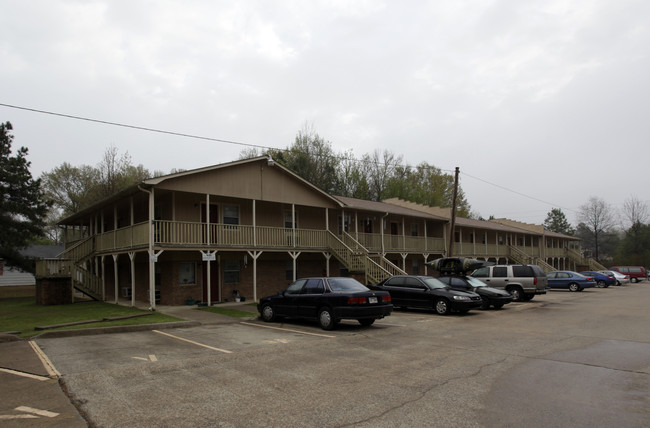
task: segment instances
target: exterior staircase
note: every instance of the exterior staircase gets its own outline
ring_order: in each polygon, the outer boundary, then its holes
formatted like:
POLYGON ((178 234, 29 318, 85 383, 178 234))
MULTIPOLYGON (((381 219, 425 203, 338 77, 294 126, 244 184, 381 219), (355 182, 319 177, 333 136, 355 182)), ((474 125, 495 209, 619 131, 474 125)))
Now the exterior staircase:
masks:
POLYGON ((538 257, 529 255, 517 248, 513 246, 508 246, 508 255, 510 259, 519 264, 534 264, 539 266, 547 273, 551 271, 556 270, 554 267, 538 257))
POLYGON ((594 259, 590 257, 588 258, 584 257, 578 252, 569 248, 567 251, 567 255, 569 259, 578 265, 586 266, 588 270, 592 271, 607 270, 607 268, 594 259))
POLYGON ((393 275, 406 274, 404 271, 392 263, 380 254, 372 254, 349 234, 344 232, 340 238, 329 231, 328 240, 328 246, 333 255, 347 268, 350 273, 364 274, 366 283, 377 283, 393 275))
POLYGON ((69 264, 72 285, 74 289, 95 300, 102 300, 102 281, 100 277, 88 269, 91 258, 94 253, 94 238, 91 237, 76 243, 62 252, 58 257, 69 264))

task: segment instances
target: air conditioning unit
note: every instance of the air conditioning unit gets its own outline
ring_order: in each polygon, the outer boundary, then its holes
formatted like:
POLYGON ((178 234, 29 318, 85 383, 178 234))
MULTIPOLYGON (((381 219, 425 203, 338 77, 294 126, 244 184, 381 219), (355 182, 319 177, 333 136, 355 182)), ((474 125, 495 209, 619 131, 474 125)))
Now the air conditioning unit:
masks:
POLYGON ((122 287, 122 296, 125 298, 131 298, 132 294, 131 291, 131 287, 122 287))

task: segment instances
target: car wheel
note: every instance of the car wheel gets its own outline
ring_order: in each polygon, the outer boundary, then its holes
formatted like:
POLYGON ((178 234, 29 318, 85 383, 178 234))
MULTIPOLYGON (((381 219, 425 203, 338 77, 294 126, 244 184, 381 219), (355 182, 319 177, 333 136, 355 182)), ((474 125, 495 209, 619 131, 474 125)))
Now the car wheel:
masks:
POLYGON ((529 301, 534 299, 535 295, 535 294, 528 293, 524 293, 522 296, 522 300, 525 301, 529 301))
POLYGON ((634 277, 632 279, 631 277, 631 281, 632 283, 636 283, 638 282, 638 278, 634 277))
POLYGON ((502 308, 504 304, 502 303, 496 303, 493 305, 495 309, 500 309, 502 308))
POLYGON ((522 301, 523 296, 523 292, 521 288, 517 286, 513 286, 506 289, 511 295, 512 296, 514 301, 522 301))
POLYGON ((320 308, 318 315, 319 324, 323 330, 331 330, 335 328, 337 322, 330 308, 320 308))
POLYGON ((570 283, 568 289, 570 290, 568 291, 574 292, 579 291, 580 288, 577 283, 570 283))
POLYGON ((485 310, 489 309, 489 308, 491 305, 490 301, 485 298, 483 298, 483 303, 482 301, 481 309, 485 310))
POLYGON ((445 299, 438 299, 435 303, 434 308, 437 314, 441 315, 445 315, 449 314, 451 310, 450 307, 449 302, 445 299))
POLYGON ((261 310, 261 317, 263 321, 268 322, 275 321, 276 317, 274 310, 270 304, 264 304, 261 310))
POLYGON ((363 326, 370 326, 374 323, 375 319, 359 319, 358 322, 363 326))
POLYGON ((600 280, 598 281, 597 282, 597 287, 600 288, 606 288, 607 286, 604 280, 600 280))

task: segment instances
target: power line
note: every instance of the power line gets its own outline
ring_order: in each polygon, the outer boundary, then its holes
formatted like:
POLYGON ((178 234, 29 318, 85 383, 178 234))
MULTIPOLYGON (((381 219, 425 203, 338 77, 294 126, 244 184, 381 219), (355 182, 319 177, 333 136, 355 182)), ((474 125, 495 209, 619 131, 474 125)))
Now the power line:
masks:
MULTIPOLYGON (((236 145, 246 147, 250 147, 272 151, 290 152, 290 149, 281 149, 269 146, 260 145, 210 137, 146 127, 121 123, 55 112, 3 103, 0 103, 0 106, 26 111, 89 122, 143 131, 189 138, 207 141, 236 145)), ((575 210, 561 207, 560 206, 525 194, 488 181, 471 175, 461 170, 460 173, 474 179, 509 192, 555 207, 559 207, 568 211, 576 212, 575 210)), ((338 159, 362 164, 367 162, 367 160, 341 155, 343 156, 332 156, 338 159)), ((379 161, 370 160, 369 162, 378 166, 395 167, 400 166, 395 163, 383 163, 379 161)), ((428 165, 429 168, 435 168, 444 172, 452 173, 455 171, 439 168, 432 165, 428 165)), ((406 169, 415 168, 405 163, 404 168, 406 169)))
POLYGON ((267 149, 280 150, 270 147, 240 142, 201 136, 190 134, 145 127, 120 123, 84 117, 36 109, 1 103, 0 106, 1 106, 55 116, 91 122, 120 127, 133 129, 164 134, 184 137, 209 141, 245 146, 267 149))
POLYGON ((467 173, 461 171, 462 174, 474 179, 504 190, 518 195, 523 197, 543 203, 551 206, 561 208, 565 210, 570 211, 576 213, 578 212, 574 210, 569 208, 562 207, 556 204, 553 204, 547 201, 527 195, 523 193, 510 189, 505 187, 471 175, 467 173))

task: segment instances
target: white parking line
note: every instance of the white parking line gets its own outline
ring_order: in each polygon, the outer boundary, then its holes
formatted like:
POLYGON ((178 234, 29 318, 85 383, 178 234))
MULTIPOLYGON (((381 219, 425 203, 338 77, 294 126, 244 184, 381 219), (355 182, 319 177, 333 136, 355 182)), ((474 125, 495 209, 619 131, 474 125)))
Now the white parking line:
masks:
POLYGON ((306 335, 310 335, 329 338, 335 338, 336 336, 321 334, 314 333, 296 330, 288 329, 280 327, 277 327, 260 324, 244 322, 241 322, 241 324, 253 326, 258 327, 278 330, 297 333, 306 335))
POLYGON ((229 354, 233 352, 231 351, 230 351, 214 347, 197 342, 187 339, 183 338, 160 331, 156 330, 152 330, 153 332, 167 336, 172 338, 190 343, 199 346, 203 347, 220 352, 229 354))
POLYGON ((52 418, 57 416, 60 414, 58 413, 57 413, 45 410, 37 409, 25 406, 20 406, 14 409, 22 412, 34 414, 40 416, 52 418))
POLYGON ((1 368, 0 367, 0 371, 15 375, 29 378, 34 379, 41 381, 46 381, 51 379, 48 377, 22 372, 9 369, 1 368))

